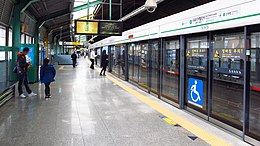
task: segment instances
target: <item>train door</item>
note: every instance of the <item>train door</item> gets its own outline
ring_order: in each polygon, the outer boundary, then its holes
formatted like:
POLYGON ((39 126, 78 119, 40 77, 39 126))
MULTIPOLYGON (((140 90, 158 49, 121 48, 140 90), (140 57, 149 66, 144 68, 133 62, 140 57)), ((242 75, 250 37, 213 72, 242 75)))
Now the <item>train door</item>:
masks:
POLYGON ((174 101, 177 103, 178 103, 179 91, 179 69, 180 49, 179 40, 177 39, 175 40, 166 40, 164 41, 163 57, 163 62, 162 79, 162 83, 161 87, 162 97, 164 97, 172 101, 174 101))
POLYGON ((133 81, 134 67, 134 51, 135 45, 136 44, 132 43, 128 45, 129 49, 128 47, 128 76, 130 81, 133 81))
POLYGON ((207 96, 208 78, 208 54, 209 44, 208 37, 206 36, 200 36, 198 37, 188 37, 186 40, 186 73, 185 82, 186 80, 185 88, 186 92, 185 93, 185 106, 186 106, 188 110, 197 111, 201 113, 207 114, 207 104, 208 100, 207 96))
POLYGON ((125 61, 126 57, 125 58, 126 52, 125 53, 126 48, 125 50, 126 45, 124 44, 121 45, 119 60, 119 66, 120 64, 119 70, 120 74, 120 78, 124 78, 125 80, 125 73, 126 69, 125 65, 126 59, 125 61))
POLYGON ((113 73, 117 75, 121 74, 120 73, 120 55, 121 47, 119 46, 115 46, 114 55, 113 63, 114 61, 113 65, 114 63, 113 68, 113 73))
POLYGON ((133 55, 133 72, 134 70, 133 77, 133 81, 136 83, 140 82, 139 81, 139 73, 140 59, 140 54, 139 56, 140 51, 141 47, 140 49, 140 44, 135 44, 133 55))
POLYGON ((211 102, 211 107, 210 116, 226 124, 236 128, 242 131, 243 113, 243 101, 244 79, 244 57, 245 51, 244 46, 245 48, 244 41, 244 33, 233 33, 231 34, 219 34, 213 36, 213 48, 212 55, 213 59, 212 68, 212 88, 211 95, 212 93, 211 102))
POLYGON ((115 62, 116 59, 115 54, 115 46, 111 46, 111 54, 110 52, 111 56, 111 65, 112 73, 114 73, 115 65, 116 65, 115 62))
POLYGON ((252 33, 251 36, 251 44, 250 49, 251 47, 250 70, 250 83, 251 89, 250 87, 249 105, 248 110, 249 108, 248 115, 248 121, 246 127, 246 134, 251 137, 259 141, 260 141, 260 111, 259 107, 260 103, 260 32, 256 33, 252 33))
POLYGON ((159 86, 160 82, 159 78, 160 68, 159 62, 160 64, 159 57, 160 59, 159 46, 159 42, 157 41, 151 41, 149 44, 149 75, 150 90, 154 93, 158 94, 159 96, 159 86))
POLYGON ((148 85, 149 87, 148 82, 148 64, 149 66, 148 61, 149 63, 148 58, 148 43, 140 43, 140 48, 141 46, 139 54, 140 58, 140 66, 139 81, 139 86, 140 86, 147 89, 149 88, 148 85))

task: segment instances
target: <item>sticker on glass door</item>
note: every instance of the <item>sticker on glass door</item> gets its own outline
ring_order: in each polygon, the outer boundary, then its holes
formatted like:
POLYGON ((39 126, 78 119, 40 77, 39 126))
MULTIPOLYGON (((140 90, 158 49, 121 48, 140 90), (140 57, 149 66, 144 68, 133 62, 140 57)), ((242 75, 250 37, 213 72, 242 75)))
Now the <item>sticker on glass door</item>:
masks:
POLYGON ((189 78, 189 84, 188 88, 189 86, 188 93, 188 101, 189 103, 199 107, 202 108, 203 104, 203 82, 204 81, 193 78, 189 78))

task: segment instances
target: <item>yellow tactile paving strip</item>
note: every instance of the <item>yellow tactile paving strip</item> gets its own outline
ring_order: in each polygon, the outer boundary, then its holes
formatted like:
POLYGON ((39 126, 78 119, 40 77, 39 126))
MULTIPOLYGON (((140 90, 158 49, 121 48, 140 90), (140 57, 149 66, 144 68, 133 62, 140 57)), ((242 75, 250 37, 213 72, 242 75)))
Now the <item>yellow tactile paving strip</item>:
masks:
POLYGON ((63 70, 64 68, 64 66, 60 66, 59 69, 59 70, 63 70))
POLYGON ((232 145, 225 141, 211 133, 203 129, 202 129, 194 124, 177 115, 171 111, 161 106, 153 101, 147 97, 134 90, 126 85, 120 82, 111 76, 107 76, 107 78, 116 84, 120 87, 127 91, 136 97, 143 102, 159 112, 169 118, 173 120, 178 124, 203 140, 209 144, 213 146, 230 146, 232 145))
MULTIPOLYGON (((230 146, 232 145, 222 139, 211 133, 201 128, 181 117, 177 115, 171 111, 161 106, 150 99, 149 98, 134 90, 128 86, 120 82, 112 76, 108 75, 109 76, 105 76, 115 84, 127 91, 133 95, 146 104, 162 114, 175 122, 184 128, 200 138, 209 144, 213 146, 230 146)), ((94 68, 98 71, 100 71, 100 69, 96 68, 94 68)), ((87 61, 88 63, 91 61, 87 61)))

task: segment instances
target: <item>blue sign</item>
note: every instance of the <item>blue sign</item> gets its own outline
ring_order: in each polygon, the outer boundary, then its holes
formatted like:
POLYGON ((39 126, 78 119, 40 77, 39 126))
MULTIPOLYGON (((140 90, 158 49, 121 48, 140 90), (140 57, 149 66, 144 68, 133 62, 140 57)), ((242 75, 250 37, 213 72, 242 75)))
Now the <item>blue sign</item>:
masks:
POLYGON ((204 81, 193 78, 189 78, 188 94, 188 101, 189 103, 199 107, 202 108, 203 106, 203 82, 204 81))
POLYGON ((30 51, 29 52, 26 56, 26 61, 27 63, 31 63, 32 67, 34 64, 34 58, 35 60, 34 55, 34 45, 29 45, 23 44, 22 46, 21 44, 20 52, 22 52, 25 47, 29 48, 30 51))

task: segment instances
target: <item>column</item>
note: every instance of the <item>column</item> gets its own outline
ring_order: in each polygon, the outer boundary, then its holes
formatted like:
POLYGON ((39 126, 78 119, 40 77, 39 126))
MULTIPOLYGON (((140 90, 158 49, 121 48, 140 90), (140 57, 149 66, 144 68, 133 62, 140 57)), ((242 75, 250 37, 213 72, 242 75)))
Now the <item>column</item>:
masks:
MULTIPOLYGON (((12 27, 12 58, 11 69, 13 69, 15 67, 16 63, 17 55, 19 51, 21 43, 21 21, 20 23, 21 16, 20 14, 21 10, 21 6, 19 5, 15 5, 13 10, 12 27)), ((16 81, 17 77, 16 78, 16 74, 12 73, 11 72, 10 79, 12 81, 16 81)))

